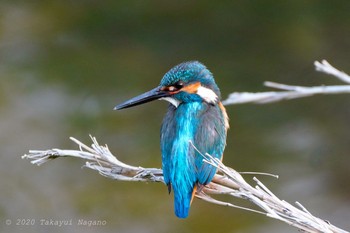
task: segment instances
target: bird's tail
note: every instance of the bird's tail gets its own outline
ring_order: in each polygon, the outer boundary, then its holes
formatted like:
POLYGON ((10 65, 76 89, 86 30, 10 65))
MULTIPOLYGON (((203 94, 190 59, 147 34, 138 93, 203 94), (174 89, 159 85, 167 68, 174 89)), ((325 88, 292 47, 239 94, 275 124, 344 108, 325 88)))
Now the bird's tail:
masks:
POLYGON ((183 189, 182 191, 174 188, 174 201, 175 215, 180 218, 187 218, 189 213, 190 207, 196 191, 196 186, 194 186, 193 190, 185 193, 183 189))

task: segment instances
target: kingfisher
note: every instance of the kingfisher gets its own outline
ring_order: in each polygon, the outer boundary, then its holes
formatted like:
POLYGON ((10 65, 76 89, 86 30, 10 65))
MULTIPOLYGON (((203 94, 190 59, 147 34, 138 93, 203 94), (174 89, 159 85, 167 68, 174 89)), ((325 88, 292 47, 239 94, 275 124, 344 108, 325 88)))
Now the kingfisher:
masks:
POLYGON ((197 61, 189 61, 177 65, 171 69, 165 74, 157 87, 151 90, 117 105, 114 109, 118 110, 127 108, 146 103, 155 100, 165 100, 169 102, 168 109, 161 126, 160 144, 162 159, 162 165, 164 181, 168 188, 169 194, 173 189, 175 215, 180 218, 185 218, 188 216, 191 204, 196 192, 201 190, 206 184, 210 183, 216 173, 217 168, 203 161, 203 155, 207 153, 216 158, 222 159, 223 154, 226 143, 227 131, 229 127, 228 118, 226 111, 220 100, 221 96, 220 91, 211 72, 201 63, 197 61))

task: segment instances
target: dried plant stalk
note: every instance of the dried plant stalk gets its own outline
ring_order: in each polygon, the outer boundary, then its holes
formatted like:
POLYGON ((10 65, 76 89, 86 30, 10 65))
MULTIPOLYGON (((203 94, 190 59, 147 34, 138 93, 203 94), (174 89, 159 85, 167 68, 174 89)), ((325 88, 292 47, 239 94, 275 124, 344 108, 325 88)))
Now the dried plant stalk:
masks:
MULTIPOLYGON (((255 188, 246 182, 242 176, 235 170, 224 165, 221 161, 207 154, 202 156, 206 162, 218 168, 218 172, 215 176, 211 183, 206 186, 198 193, 196 193, 196 197, 200 199, 214 204, 237 208, 259 213, 284 222, 301 230, 308 232, 334 232, 345 233, 346 231, 336 227, 328 222, 314 216, 301 205, 297 202, 298 208, 285 201, 281 200, 275 195, 260 181, 254 177, 256 184, 255 188), (212 196, 212 194, 228 195, 248 200, 262 210, 255 210, 235 205, 232 203, 220 201, 212 196)), ((90 147, 76 139, 71 137, 70 139, 79 145, 80 150, 62 150, 58 149, 44 150, 31 150, 21 158, 31 160, 31 164, 41 165, 47 162, 60 157, 75 157, 86 160, 85 167, 97 171, 102 175, 112 179, 124 181, 164 182, 162 170, 155 168, 147 168, 132 166, 119 161, 109 150, 107 146, 100 145, 94 137, 90 136, 93 143, 90 147)))

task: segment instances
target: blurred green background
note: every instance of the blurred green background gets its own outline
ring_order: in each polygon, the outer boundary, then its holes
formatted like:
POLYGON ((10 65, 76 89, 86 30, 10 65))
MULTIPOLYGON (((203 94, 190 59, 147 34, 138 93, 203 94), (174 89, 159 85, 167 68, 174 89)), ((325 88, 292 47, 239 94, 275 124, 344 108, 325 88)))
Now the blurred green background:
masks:
MULTIPOLYGON (((80 169, 84 162, 77 159, 58 159, 38 168, 20 157, 30 149, 77 148, 68 138, 73 136, 89 144, 89 134, 94 135, 124 162, 145 167, 160 167, 159 129, 167 104, 160 101, 124 111, 111 111, 116 104, 156 86, 165 72, 178 63, 189 60, 200 60, 213 72, 224 98, 233 91, 267 91, 261 84, 266 80, 295 85, 343 84, 336 79, 314 71, 313 61, 325 59, 338 68, 350 73, 350 1, 314 1, 99 1, 95 0, 53 1, 2 1, 0 3, 0 179, 1 185, 0 208, 0 232, 7 232, 204 232, 297 232, 294 228, 257 214, 218 206, 195 200, 188 220, 178 220, 173 213, 173 201, 165 186, 158 184, 115 182, 87 169, 80 169), (64 220, 68 219, 105 220, 108 224, 99 227, 69 226, 64 227, 40 226, 40 219, 64 220), (16 226, 17 219, 36 219, 35 226, 16 226), (12 219, 12 225, 6 225, 5 219, 12 219)), ((258 171, 279 174, 280 178, 258 177, 280 197, 290 202, 299 201, 314 214, 342 228, 350 230, 350 125, 350 99, 348 95, 312 97, 266 105, 251 105, 227 106, 231 127, 229 132, 224 162, 239 171, 258 171)), ((250 205, 240 200, 230 199, 238 205, 250 205)))

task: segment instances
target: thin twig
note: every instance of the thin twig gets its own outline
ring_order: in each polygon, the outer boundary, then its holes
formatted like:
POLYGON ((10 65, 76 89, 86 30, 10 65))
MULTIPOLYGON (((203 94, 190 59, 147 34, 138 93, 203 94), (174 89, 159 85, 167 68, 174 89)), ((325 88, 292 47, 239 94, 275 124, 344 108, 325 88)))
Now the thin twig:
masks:
POLYGON ((329 74, 341 80, 342 81, 350 84, 350 76, 344 72, 342 71, 340 71, 331 65, 325 60, 322 60, 322 62, 315 61, 314 63, 316 70, 317 71, 318 71, 329 74))
MULTIPOLYGON (((252 103, 263 104, 275 102, 283 100, 287 100, 311 96, 319 94, 350 94, 350 85, 317 86, 311 87, 289 85, 266 81, 264 84, 265 86, 281 90, 283 91, 277 91, 259 92, 255 93, 251 92, 235 92, 230 94, 228 98, 221 102, 225 105, 237 104, 252 103)), ((315 61, 314 65, 317 71, 325 73, 331 75, 348 84, 350 84, 350 76, 343 72, 338 70, 329 64, 326 60, 322 60, 322 62, 315 61)))

